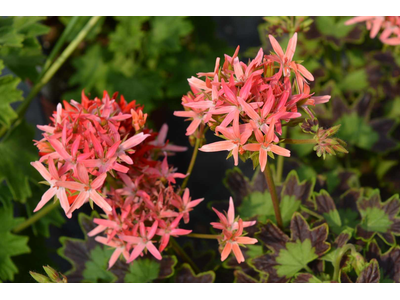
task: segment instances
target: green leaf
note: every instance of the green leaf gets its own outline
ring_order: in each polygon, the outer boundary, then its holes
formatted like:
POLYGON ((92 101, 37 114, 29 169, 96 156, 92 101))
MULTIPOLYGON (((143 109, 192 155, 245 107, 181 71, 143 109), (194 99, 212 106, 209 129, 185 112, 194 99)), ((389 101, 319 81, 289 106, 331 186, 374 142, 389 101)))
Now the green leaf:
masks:
POLYGON ((0 143, 0 182, 5 180, 14 200, 25 202, 32 194, 29 184, 29 178, 38 178, 38 174, 34 168, 30 164, 30 162, 37 160, 37 151, 32 142, 34 132, 32 127, 25 122, 22 122, 11 131, 0 143))
POLYGON ((14 274, 18 273, 18 267, 12 262, 12 257, 30 252, 28 245, 28 237, 16 235, 10 232, 14 227, 23 222, 24 218, 14 218, 14 212, 13 205, 11 200, 11 196, 4 186, 0 186, 0 204, 1 202, 0 211, 0 281, 10 280, 11 282, 14 278, 14 274))
POLYGON ((291 236, 290 238, 284 233, 274 224, 270 221, 263 225, 257 236, 272 252, 271 254, 265 254, 259 257, 252 259, 249 263, 258 271, 270 274, 268 278, 269 282, 287 282, 300 271, 304 269, 310 270, 308 264, 325 254, 330 248, 330 244, 326 242, 328 235, 328 226, 324 224, 311 229, 305 219, 299 213, 295 213, 292 218, 290 227, 291 231, 291 236))
POLYGON ((82 274, 83 276, 83 282, 113 282, 116 280, 116 276, 107 270, 109 260, 113 252, 113 249, 106 249, 99 245, 94 248, 94 249, 90 251, 89 255, 90 259, 85 263, 85 268, 82 274))
POLYGON ((373 128, 368 124, 364 118, 358 116, 356 112, 352 112, 352 113, 344 115, 334 124, 341 124, 341 128, 337 135, 341 139, 345 141, 351 141, 351 144, 367 150, 371 150, 373 146, 379 139, 379 134, 373 130, 373 128))
POLYGON ((361 70, 353 71, 347 74, 340 83, 339 86, 340 89, 346 92, 362 91, 368 87, 367 75, 365 69, 359 69, 361 70))
MULTIPOLYGON (((44 61, 44 57, 41 46, 37 38, 37 37, 48 33, 49 27, 39 23, 46 18, 43 17, 11 17, 8 22, 12 22, 13 34, 19 37, 18 40, 23 40, 17 44, 9 44, 2 47, 0 45, 0 58, 3 59, 7 67, 13 72, 24 80, 28 78, 35 81, 38 75, 37 67, 41 65, 44 61)), ((0 32, 2 27, 0 21, 0 32)))
POLYGON ((9 17, 4 18, 4 17, 0 19, 0 49, 4 47, 22 47, 22 43, 24 39, 23 35, 18 33, 16 29, 13 25, 13 18, 9 17))
MULTIPOLYGON (((15 119, 17 116, 13 109, 11 108, 10 104, 23 99, 22 96, 22 91, 18 90, 17 87, 21 79, 12 76, 12 75, 0 76, 0 125, 7 127, 11 126, 11 121, 15 119)), ((0 75, 4 66, 2 61, 0 59, 0 75)))
POLYGON ((331 35, 337 38, 342 38, 346 36, 352 29, 352 27, 344 24, 345 20, 341 17, 322 16, 318 16, 315 20, 318 29, 322 34, 327 35, 331 35))
POLYGON ((157 278, 160 270, 160 264, 153 260, 147 259, 140 259, 132 263, 129 267, 129 273, 127 273, 124 279, 126 283, 144 283, 151 282, 157 278))
POLYGON ((357 227, 356 237, 369 242, 376 234, 382 238, 387 244, 392 245, 396 244, 395 236, 400 235, 400 217, 398 216, 400 209, 400 200, 398 195, 395 195, 383 203, 380 196, 379 190, 374 190, 368 199, 365 197, 361 198, 357 201, 357 205, 362 218, 361 222, 357 227))
POLYGON ((277 266, 275 267, 277 271, 277 275, 280 277, 291 277, 298 273, 300 270, 308 268, 307 264, 317 258, 319 257, 316 255, 314 250, 309 239, 307 239, 302 242, 299 240, 294 241, 296 242, 286 244, 286 249, 282 249, 279 254, 276 258, 277 266))

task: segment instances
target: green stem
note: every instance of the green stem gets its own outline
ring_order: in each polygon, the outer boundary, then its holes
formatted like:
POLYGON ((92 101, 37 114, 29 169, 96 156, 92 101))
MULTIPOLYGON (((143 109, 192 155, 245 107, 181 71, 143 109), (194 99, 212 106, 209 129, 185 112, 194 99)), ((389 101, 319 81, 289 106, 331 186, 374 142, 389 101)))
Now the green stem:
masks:
POLYGON ((55 208, 59 206, 59 205, 58 201, 55 202, 46 206, 26 220, 17 226, 12 230, 14 234, 15 233, 18 233, 27 228, 33 224, 53 210, 55 208))
MULTIPOLYGON (((277 184, 280 184, 282 181, 283 170, 284 160, 284 156, 278 156, 277 161, 276 176, 275 180, 276 179, 277 184)), ((286 136, 287 131, 287 127, 283 127, 282 130, 282 135, 285 136, 286 136)), ((279 145, 284 148, 285 148, 285 144, 284 142, 279 145)))
POLYGON ((59 51, 64 44, 68 36, 72 31, 74 27, 77 23, 80 17, 78 16, 74 16, 67 25, 65 29, 60 37, 57 41, 46 61, 40 75, 39 74, 39 79, 41 79, 44 74, 50 66, 54 59, 57 55, 59 51))
POLYGON ((200 270, 190 257, 187 254, 180 246, 172 236, 170 239, 170 241, 171 245, 175 252, 185 261, 189 264, 196 273, 199 273, 200 271, 200 270))
POLYGON ((190 163, 186 175, 187 173, 187 175, 183 182, 181 186, 181 192, 182 194, 187 185, 189 178, 191 174, 197 157, 198 151, 202 137, 202 134, 203 130, 201 130, 200 137, 196 137, 196 140, 190 163))
POLYGON ((314 139, 286 139, 283 141, 287 144, 315 144, 318 142, 314 139))
POLYGON ((283 230, 283 224, 280 210, 279 203, 275 186, 269 163, 268 162, 265 168, 264 173, 267 183, 273 204, 274 210, 275 215, 278 227, 283 230))
POLYGON ((218 239, 222 237, 219 235, 205 234, 191 233, 187 235, 187 237, 203 239, 218 239))
POLYGON ((308 266, 304 266, 304 269, 308 272, 312 274, 313 274, 313 272, 308 266))
MULTIPOLYGON (((23 117, 29 106, 31 102, 44 85, 48 83, 48 82, 59 69, 66 60, 73 52, 86 36, 98 21, 102 17, 96 16, 91 18, 85 26, 79 33, 76 37, 68 46, 62 53, 58 58, 48 69, 38 83, 37 82, 28 95, 17 109, 16 111, 17 117, 12 123, 14 124, 17 120, 23 117)), ((2 127, 0 131, 0 138, 6 133, 7 129, 6 127, 2 127)))
POLYGON ((333 263, 334 268, 334 272, 332 280, 338 282, 339 278, 340 268, 340 263, 344 254, 349 250, 351 250, 352 253, 357 252, 353 244, 348 244, 344 246, 343 247, 336 257, 335 261, 333 263))

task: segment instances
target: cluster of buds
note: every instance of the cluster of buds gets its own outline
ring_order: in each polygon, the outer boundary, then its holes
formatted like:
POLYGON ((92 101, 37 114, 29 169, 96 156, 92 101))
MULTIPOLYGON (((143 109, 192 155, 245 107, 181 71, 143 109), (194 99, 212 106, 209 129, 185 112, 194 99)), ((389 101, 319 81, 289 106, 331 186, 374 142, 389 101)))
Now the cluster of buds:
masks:
POLYGON ((93 219, 98 226, 87 234, 91 237, 104 232, 104 236, 97 236, 95 240, 116 249, 108 262, 110 268, 122 254, 129 263, 145 251, 149 251, 156 259, 161 259, 161 252, 167 247, 170 237, 187 234, 192 231, 178 228, 180 220, 189 223, 189 212, 204 199, 191 201, 188 188, 183 192, 176 186, 176 179, 186 177, 168 164, 167 156, 180 151, 185 151, 186 147, 171 145, 166 140, 168 127, 165 123, 158 134, 145 126, 147 114, 143 114, 143 108, 136 105, 135 101, 128 104, 122 96, 118 102, 116 93, 111 97, 105 92, 102 99, 89 100, 82 92, 82 103, 64 101, 64 108, 59 104, 52 118, 52 124, 48 126, 38 126, 44 133, 44 138, 36 143, 40 151, 41 159, 31 164, 41 173, 50 186, 35 210, 39 209, 55 195, 59 198, 62 207, 68 217, 86 202, 95 203, 104 211, 103 218, 93 219), (159 243, 158 250, 154 245, 155 241, 159 243), (156 241, 151 240, 156 236, 161 237, 156 241))
POLYGON ((214 222, 210 224, 216 229, 222 230, 222 234, 218 239, 220 247, 221 257, 221 261, 224 261, 229 255, 233 251, 234 254, 238 263, 244 262, 245 260, 239 245, 254 244, 258 242, 257 239, 244 236, 243 231, 244 228, 255 225, 256 221, 251 221, 245 222, 237 216, 235 219, 235 214, 233 201, 231 196, 229 203, 229 208, 227 213, 223 214, 214 208, 213 209, 218 216, 221 222, 214 222))
POLYGON ((368 30, 370 30, 370 38, 375 38, 381 30, 379 38, 382 43, 390 45, 400 45, 400 16, 358 16, 360 17, 355 17, 345 22, 346 25, 351 25, 356 23, 365 22, 368 30))
POLYGON ((287 34, 297 32, 306 32, 310 29, 310 25, 313 23, 313 19, 307 16, 273 16, 271 17, 264 17, 265 22, 264 26, 267 32, 268 32, 272 35, 282 36, 283 34, 287 34))
POLYGON ((305 133, 314 135, 313 140, 314 138, 315 144, 314 149, 318 157, 326 158, 326 154, 336 155, 336 152, 345 153, 349 153, 345 148, 346 144, 342 139, 331 137, 337 133, 341 125, 337 125, 327 129, 320 127, 317 119, 306 119, 300 126, 305 133))
POLYGON ((222 66, 218 57, 213 72, 198 73, 198 78, 192 77, 188 80, 192 91, 182 98, 182 104, 186 110, 174 112, 176 116, 189 118, 192 122, 187 129, 186 135, 200 135, 206 125, 225 141, 217 142, 203 146, 200 150, 205 152, 224 151, 229 151, 233 158, 236 166, 240 154, 241 160, 252 159, 254 165, 260 164, 262 172, 267 164, 267 157, 276 155, 290 156, 290 151, 277 145, 280 141, 279 137, 282 133, 282 127, 297 118, 301 117, 300 108, 312 116, 309 106, 329 102, 330 96, 314 96, 311 92, 307 81, 313 81, 314 77, 304 66, 293 60, 297 42, 297 33, 289 41, 286 52, 284 52, 275 38, 270 35, 270 41, 275 52, 265 56, 261 48, 256 57, 247 64, 240 61, 238 57, 239 46, 232 57, 225 54, 225 60, 222 66), (294 83, 291 82, 291 74, 294 74, 294 83))
POLYGON ((32 277, 36 282, 41 283, 67 283, 67 277, 61 273, 57 272, 56 270, 49 266, 43 266, 44 271, 46 272, 47 276, 42 274, 31 271, 29 272, 32 277))

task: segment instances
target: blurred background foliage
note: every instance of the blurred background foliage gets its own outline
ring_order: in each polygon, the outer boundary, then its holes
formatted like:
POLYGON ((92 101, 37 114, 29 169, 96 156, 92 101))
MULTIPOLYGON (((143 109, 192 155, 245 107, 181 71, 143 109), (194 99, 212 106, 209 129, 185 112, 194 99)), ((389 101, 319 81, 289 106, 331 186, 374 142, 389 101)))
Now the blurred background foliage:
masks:
MULTIPOLYGON (((73 22, 62 46, 62 50, 73 40, 91 17, 1 17, 0 22, 0 127, 8 130, 0 142, 0 181, 6 182, 0 187, 0 243, 0 281, 31 281, 28 270, 41 270, 41 266, 49 264, 59 267, 63 273, 72 266, 58 256, 67 245, 58 241, 60 236, 84 238, 76 216, 65 225, 65 219, 57 208, 23 233, 28 238, 12 233, 13 228, 30 216, 43 191, 38 184, 38 176, 29 163, 37 159, 37 153, 31 141, 40 138, 33 125, 46 124, 57 103, 65 99, 80 100, 81 90, 93 97, 102 95, 104 90, 121 92, 128 101, 135 99, 144 106, 156 130, 166 121, 170 125, 169 139, 176 144, 189 145, 185 133, 186 124, 179 118, 173 118, 172 111, 180 107, 180 99, 189 89, 186 79, 200 72, 213 70, 216 57, 221 57, 225 54, 232 55, 236 45, 241 44, 240 58, 244 60, 255 55, 261 46, 267 54, 271 49, 267 34, 272 34, 280 40, 281 45, 286 45, 290 35, 296 30, 299 35, 295 60, 303 59, 303 64, 316 77, 310 88, 317 95, 332 94, 331 102, 314 108, 322 127, 342 124, 338 136, 348 143, 349 155, 328 156, 325 161, 317 157, 311 146, 303 145, 288 146, 295 154, 284 162, 284 177, 295 168, 301 180, 315 178, 320 181, 327 181, 331 192, 339 182, 338 175, 347 172, 358 175, 361 186, 370 186, 381 189, 382 199, 400 191, 399 141, 400 93, 400 49, 384 45, 377 39, 370 39, 364 24, 345 26, 346 17, 150 17, 102 17, 30 105, 24 120, 18 119, 16 110, 20 102, 40 79, 46 60, 69 23, 73 22)), ((233 166, 231 160, 225 161, 225 153, 210 155, 200 153, 195 171, 190 181, 191 194, 211 200, 228 199, 230 192, 221 186, 225 171, 233 166)), ((191 245, 217 247, 202 241, 191 241, 187 247, 201 264, 230 279, 232 273, 217 267, 212 253, 197 255, 191 245)), ((203 207, 195 211, 192 225, 195 232, 208 232, 208 221, 214 220, 209 208, 203 207)), ((170 160, 183 172, 187 167, 191 155, 190 151, 170 160)), ((251 164, 241 164, 241 168, 248 177, 253 173, 251 164)), ((299 128, 292 131, 292 138, 300 138, 304 135, 299 128)), ((192 271, 183 266, 180 270, 194 276, 192 271)), ((170 278, 152 273, 149 278, 170 278)), ((162 266, 154 265, 154 269, 161 270, 162 266)), ((115 275, 103 273, 115 279, 115 275)))

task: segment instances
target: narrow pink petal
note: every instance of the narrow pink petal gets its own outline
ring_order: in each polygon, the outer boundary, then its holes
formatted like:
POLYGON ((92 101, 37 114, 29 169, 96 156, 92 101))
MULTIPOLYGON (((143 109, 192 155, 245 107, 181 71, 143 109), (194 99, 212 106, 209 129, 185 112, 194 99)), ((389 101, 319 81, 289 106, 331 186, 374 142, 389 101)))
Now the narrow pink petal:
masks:
POLYGON ((168 130, 168 126, 167 124, 163 124, 158 134, 157 139, 157 140, 160 144, 164 144, 166 139, 168 130))
POLYGON ((77 182, 69 181, 57 181, 56 184, 57 186, 69 189, 71 190, 82 191, 85 189, 85 185, 82 184, 77 182))
POLYGON ((152 242, 148 241, 150 242, 147 242, 146 247, 149 251, 156 259, 161 260, 162 258, 161 254, 160 253, 157 249, 152 243, 152 242))
POLYGON ((149 136, 151 135, 147 134, 143 134, 143 132, 140 133, 130 138, 120 145, 121 150, 125 150, 130 149, 139 144, 143 141, 149 136))
POLYGON ((255 244, 259 241, 257 239, 248 237, 240 237, 236 238, 236 241, 241 244, 255 244))
POLYGON ((205 152, 210 152, 225 151, 229 151, 233 149, 236 145, 233 142, 229 141, 219 141, 221 142, 216 142, 202 146, 199 150, 205 152))
POLYGON ((108 269, 110 269, 115 263, 118 259, 122 253, 123 249, 121 248, 116 248, 112 255, 111 255, 108 265, 108 269))
POLYGON ((259 161, 261 169, 261 172, 264 172, 267 162, 267 150, 266 150, 262 148, 260 148, 259 155, 259 161))
POLYGON ((89 185, 89 177, 88 172, 86 168, 83 164, 79 163, 77 166, 78 176, 79 180, 84 184, 87 185, 89 185))
POLYGON ((43 195, 40 202, 38 204, 34 210, 34 212, 36 212, 42 208, 45 204, 53 198, 56 193, 57 189, 53 187, 52 187, 48 189, 43 195))
POLYGON ((60 202, 60 204, 68 218, 72 218, 70 217, 72 216, 67 214, 69 210, 70 206, 69 205, 68 197, 67 196, 64 188, 59 188, 57 191, 57 197, 59 198, 60 202))
POLYGON ((261 147, 261 145, 260 144, 250 143, 252 144, 247 144, 243 146, 243 149, 247 151, 259 151, 261 147))
POLYGON ((85 203, 89 196, 87 192, 81 192, 75 200, 71 207, 70 208, 68 212, 68 216, 70 213, 71 215, 74 210, 78 209, 85 203))
POLYGON ((276 154, 287 157, 290 157, 290 152, 289 150, 279 146, 275 145, 271 145, 270 148, 271 151, 276 154))
POLYGON ((297 40, 297 31, 289 41, 288 46, 286 51, 285 56, 286 57, 288 61, 292 61, 296 48, 297 40))
POLYGON ((145 244, 141 243, 137 245, 136 246, 132 252, 130 256, 128 261, 126 262, 128 263, 132 262, 134 260, 141 254, 145 247, 145 244))
POLYGON ((227 260, 226 259, 229 255, 232 249, 232 244, 228 242, 227 242, 221 254, 221 261, 227 260))
POLYGON ((204 200, 204 198, 199 199, 195 200, 190 201, 190 202, 187 206, 188 208, 192 208, 196 206, 204 200))
POLYGON ((234 223, 235 213, 234 205, 232 197, 230 197, 229 204, 229 208, 227 213, 228 221, 229 224, 233 224, 234 223))
POLYGON ((43 164, 38 161, 34 162, 31 162, 31 164, 42 176, 45 180, 49 182, 52 181, 52 177, 50 173, 48 171, 43 165, 43 164))
POLYGON ((244 257, 240 249, 239 245, 235 243, 235 244, 232 245, 232 249, 236 258, 238 263, 240 264, 240 263, 245 261, 244 257))
POLYGON ((189 136, 193 134, 201 123, 202 121, 202 120, 198 118, 194 118, 188 127, 186 133, 187 136, 189 136))
POLYGON ((90 197, 98 206, 104 210, 104 212, 111 212, 112 210, 111 206, 104 200, 104 198, 99 195, 96 191, 92 190, 90 192, 90 197))
POLYGON ((57 140, 53 138, 49 138, 48 140, 52 146, 57 152, 64 160, 68 160, 72 158, 71 157, 70 154, 66 151, 63 145, 57 140))
POLYGON ((277 55, 278 55, 281 60, 283 60, 284 54, 282 49, 277 40, 271 35, 269 35, 269 39, 274 50, 277 55))
POLYGON ((100 226, 96 226, 94 229, 87 233, 88 236, 91 237, 96 235, 102 232, 107 229, 107 226, 99 225, 100 226))
POLYGON ((91 184, 92 189, 98 190, 103 184, 107 176, 107 173, 102 173, 104 174, 99 175, 91 184))

